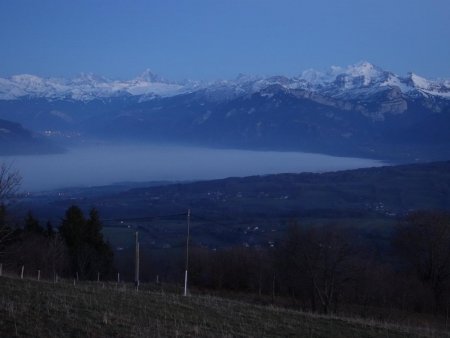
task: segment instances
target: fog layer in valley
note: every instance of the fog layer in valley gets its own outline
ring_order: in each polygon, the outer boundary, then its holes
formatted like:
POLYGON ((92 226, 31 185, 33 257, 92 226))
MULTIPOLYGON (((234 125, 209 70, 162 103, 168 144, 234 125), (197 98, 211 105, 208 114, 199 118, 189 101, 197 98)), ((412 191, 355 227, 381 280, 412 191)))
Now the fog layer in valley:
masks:
POLYGON ((9 156, 0 158, 0 160, 10 163, 19 170, 23 178, 23 189, 30 191, 45 190, 76 186, 93 186, 110 184, 126 181, 197 180, 278 173, 314 172, 331 171, 376 166, 380 166, 384 162, 366 159, 336 157, 318 154, 289 152, 231 150, 185 147, 145 145, 102 145, 100 146, 78 147, 70 149, 67 153, 52 155, 20 156, 9 156))

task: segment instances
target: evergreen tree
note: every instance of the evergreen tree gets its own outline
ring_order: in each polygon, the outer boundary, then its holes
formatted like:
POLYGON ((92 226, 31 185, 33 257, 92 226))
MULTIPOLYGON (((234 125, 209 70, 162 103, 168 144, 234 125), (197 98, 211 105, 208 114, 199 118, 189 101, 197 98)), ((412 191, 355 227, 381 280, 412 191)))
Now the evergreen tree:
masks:
POLYGON ((98 212, 96 208, 92 208, 90 211, 89 216, 90 216, 88 220, 87 221, 87 237, 93 246, 100 248, 101 246, 104 242, 102 232, 101 234, 102 226, 98 212))
POLYGON ((66 212, 65 217, 62 222, 60 229, 60 233, 69 248, 69 252, 72 262, 72 269, 74 273, 78 272, 81 277, 94 279, 99 271, 103 275, 107 275, 112 271, 113 259, 113 253, 109 245, 104 240, 101 232, 102 226, 97 209, 91 209, 89 219, 85 219, 82 210, 76 206, 71 206, 66 212))
POLYGON ((44 234, 44 230, 39 223, 39 221, 32 215, 31 211, 29 211, 25 219, 25 231, 32 233, 40 234, 44 234))
POLYGON ((77 206, 73 205, 66 210, 65 216, 59 229, 61 235, 65 240, 69 250, 74 251, 79 248, 84 240, 86 229, 86 221, 83 214, 82 210, 77 206))
POLYGON ((46 228, 46 236, 50 238, 54 236, 54 230, 52 225, 50 221, 47 221, 46 228))
POLYGON ((3 226, 5 225, 6 221, 6 208, 4 204, 2 202, 0 205, 0 225, 3 226))

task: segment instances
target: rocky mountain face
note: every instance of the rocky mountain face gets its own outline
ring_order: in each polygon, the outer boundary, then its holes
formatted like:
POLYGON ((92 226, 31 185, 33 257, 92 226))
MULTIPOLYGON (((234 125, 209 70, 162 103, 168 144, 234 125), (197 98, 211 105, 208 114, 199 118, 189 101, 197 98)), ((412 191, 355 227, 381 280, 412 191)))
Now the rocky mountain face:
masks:
POLYGON ((29 75, 20 75, 0 80, 0 117, 22 123, 29 128, 52 135, 66 134, 105 139, 119 139, 187 143, 209 146, 283 150, 315 151, 334 154, 407 160, 441 159, 450 157, 450 80, 431 81, 412 73, 402 77, 365 62, 345 68, 333 67, 326 72, 308 70, 295 77, 261 77, 240 75, 234 80, 206 83, 187 81, 180 83, 167 81, 148 71, 135 79, 124 81, 112 80, 88 74, 72 79, 45 79, 29 75))

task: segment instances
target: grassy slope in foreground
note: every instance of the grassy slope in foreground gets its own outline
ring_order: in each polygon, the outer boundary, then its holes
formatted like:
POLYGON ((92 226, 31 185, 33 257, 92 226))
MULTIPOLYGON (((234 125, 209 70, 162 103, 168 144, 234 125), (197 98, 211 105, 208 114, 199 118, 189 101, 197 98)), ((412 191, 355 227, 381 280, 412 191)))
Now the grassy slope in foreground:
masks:
POLYGON ((0 277, 0 337, 22 336, 37 337, 163 337, 172 336, 191 337, 295 337, 395 337, 438 336, 436 332, 424 331, 384 325, 361 320, 328 317, 277 308, 259 306, 225 299, 200 296, 183 297, 178 295, 156 292, 126 290, 122 288, 108 287, 103 288, 94 284, 79 284, 75 288, 72 284, 40 282, 0 277))

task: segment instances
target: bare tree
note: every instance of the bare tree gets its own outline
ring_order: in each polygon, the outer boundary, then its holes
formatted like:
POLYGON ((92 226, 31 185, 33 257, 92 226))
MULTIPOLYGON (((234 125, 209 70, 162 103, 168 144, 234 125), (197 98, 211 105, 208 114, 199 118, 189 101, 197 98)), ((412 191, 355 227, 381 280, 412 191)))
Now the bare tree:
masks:
POLYGON ((49 275, 53 276, 57 273, 58 274, 62 274, 64 268, 68 263, 68 255, 67 248, 63 240, 59 234, 54 234, 48 238, 48 245, 44 261, 47 265, 46 267, 49 275))
POLYGON ((406 220, 399 228, 394 237, 393 243, 399 254, 409 266, 413 268, 417 276, 424 284, 429 286, 434 296, 435 310, 439 310, 442 305, 443 301, 442 297, 447 285, 450 281, 450 213, 443 212, 423 211, 419 211, 409 215, 406 220))
POLYGON ((51 279, 56 274, 61 275, 65 272, 64 270, 68 263, 68 257, 67 248, 63 240, 58 233, 48 236, 47 234, 28 231, 22 231, 15 239, 12 243, 8 243, 8 249, 5 255, 5 262, 11 267, 19 267, 23 265, 27 267, 26 271, 34 273, 38 270, 42 271, 41 277, 51 279))
POLYGON ((12 234, 12 230, 6 223, 6 206, 12 198, 16 196, 21 184, 22 178, 18 170, 12 168, 11 164, 2 163, 0 166, 0 254, 4 253, 4 248, 5 244, 8 240, 12 234))
POLYGON ((10 199, 16 196, 19 189, 21 185, 22 178, 18 170, 14 169, 11 164, 2 163, 0 166, 0 204, 4 205, 7 204, 10 199))
POLYGON ((311 310, 316 311, 316 306, 319 305, 322 312, 328 313, 337 307, 337 302, 343 286, 351 278, 353 270, 352 261, 353 249, 350 245, 346 231, 333 225, 322 227, 301 227, 294 223, 288 229, 285 240, 281 244, 278 255, 279 255, 278 264, 287 283, 291 283, 291 288, 297 296, 310 298, 311 310))

